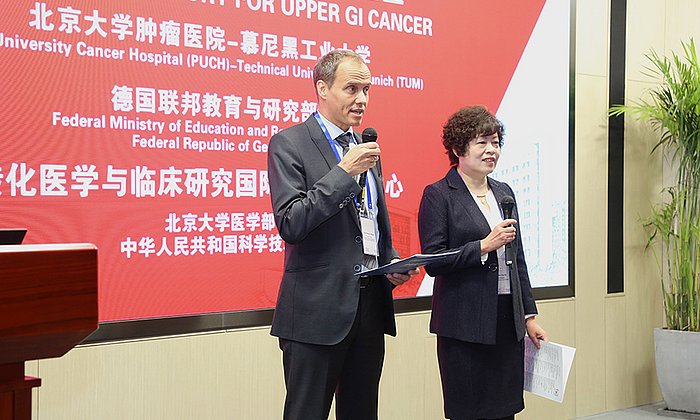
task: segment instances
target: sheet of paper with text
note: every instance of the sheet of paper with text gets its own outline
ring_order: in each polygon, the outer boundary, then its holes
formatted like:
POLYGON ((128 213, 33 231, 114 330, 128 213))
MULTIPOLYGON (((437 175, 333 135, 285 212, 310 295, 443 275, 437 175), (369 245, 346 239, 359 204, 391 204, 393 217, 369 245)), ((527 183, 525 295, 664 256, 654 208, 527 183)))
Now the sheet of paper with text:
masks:
POLYGON ((541 342, 541 347, 538 351, 529 338, 525 336, 525 358, 524 369, 525 371, 524 390, 551 400, 562 403, 567 382, 576 349, 568 346, 550 342, 541 342))

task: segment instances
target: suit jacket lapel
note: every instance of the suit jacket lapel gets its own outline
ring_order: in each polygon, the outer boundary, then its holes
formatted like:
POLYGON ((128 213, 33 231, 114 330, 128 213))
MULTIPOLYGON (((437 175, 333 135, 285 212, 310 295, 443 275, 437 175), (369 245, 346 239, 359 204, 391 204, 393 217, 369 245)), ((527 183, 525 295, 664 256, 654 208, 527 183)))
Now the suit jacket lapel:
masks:
MULTIPOLYGON (((382 238, 386 238, 390 231, 388 220, 389 220, 387 212, 388 212, 386 205, 381 168, 381 157, 372 168, 369 169, 375 181, 375 187, 377 190, 377 203, 373 204, 375 208, 375 215, 379 208, 384 209, 380 214, 377 221, 382 237, 382 238)), ((353 131, 356 143, 361 144, 362 142, 358 134, 353 131)))
POLYGON ((487 236, 491 231, 489 224, 478 205, 474 200, 465 183, 457 171, 456 167, 453 167, 448 173, 446 177, 448 185, 454 192, 452 195, 455 200, 460 203, 476 224, 476 226, 483 237, 487 236))
POLYGON ((336 156, 329 142, 318 123, 313 115, 307 119, 305 123, 309 131, 312 140, 324 158, 328 165, 328 169, 330 169, 338 163, 336 156))
POLYGON ((502 186, 502 184, 495 182, 492 178, 487 178, 488 184, 494 195, 497 203, 499 204, 499 210, 500 208, 500 204, 503 197, 510 194, 510 192, 502 186))
MULTIPOLYGON (((322 130, 315 117, 312 115, 305 122, 309 130, 311 138, 314 143, 322 155, 328 166, 329 170, 338 164, 337 158, 326 136, 322 130)), ((358 229, 361 229, 359 215, 354 204, 346 206, 343 210, 350 213, 358 229)))
MULTIPOLYGON (((497 203, 499 203, 499 209, 501 212, 501 214, 503 217, 502 210, 500 207, 501 200, 506 196, 512 196, 511 191, 502 183, 495 181, 488 177, 489 188, 490 187, 496 199, 497 203)), ((511 217, 515 219, 517 215, 516 210, 514 205, 513 211, 511 217)), ((517 241, 513 241, 512 244, 517 250, 517 241)))
MULTIPOLYGON (((375 181, 375 187, 377 190, 377 203, 373 204, 375 208, 375 212, 381 208, 385 209, 386 205, 384 191, 382 182, 383 182, 379 175, 377 168, 378 164, 376 166, 370 169, 375 181)), ((380 225, 380 229, 385 227, 380 225)))

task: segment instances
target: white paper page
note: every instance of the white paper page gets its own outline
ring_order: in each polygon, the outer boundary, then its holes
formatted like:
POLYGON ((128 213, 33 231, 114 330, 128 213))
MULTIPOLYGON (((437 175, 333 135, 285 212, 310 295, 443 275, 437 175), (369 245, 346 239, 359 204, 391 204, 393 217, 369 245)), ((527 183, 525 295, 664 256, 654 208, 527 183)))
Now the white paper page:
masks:
POLYGON ((541 342, 541 348, 538 350, 526 335, 525 340, 525 383, 524 390, 557 402, 562 402, 575 352, 574 348, 559 344, 550 342, 541 342))

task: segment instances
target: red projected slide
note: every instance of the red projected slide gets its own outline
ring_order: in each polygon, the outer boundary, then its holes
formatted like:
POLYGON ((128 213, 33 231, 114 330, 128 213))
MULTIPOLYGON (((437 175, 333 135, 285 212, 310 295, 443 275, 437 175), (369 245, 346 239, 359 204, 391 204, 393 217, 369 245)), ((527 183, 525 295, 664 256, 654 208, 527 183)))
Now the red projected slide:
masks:
MULTIPOLYGON (((378 0, 330 1, 302 0, 165 0, 105 2, 63 0, 6 2, 0 17, 0 81, 3 97, 0 103, 0 227, 27 227, 26 243, 92 242, 99 248, 101 322, 274 307, 282 271, 284 247, 272 219, 266 168, 267 141, 275 132, 306 119, 317 107, 310 74, 316 59, 333 48, 351 49, 365 57, 374 80, 363 128, 372 126, 379 132, 388 201, 396 247, 403 256, 419 252, 416 217, 423 186, 442 177, 449 167, 440 142, 441 124, 459 107, 477 102, 497 111, 546 0, 519 1, 499 0, 468 1, 378 0)), ((395 297, 415 296, 422 280, 417 278, 396 290, 395 297)))

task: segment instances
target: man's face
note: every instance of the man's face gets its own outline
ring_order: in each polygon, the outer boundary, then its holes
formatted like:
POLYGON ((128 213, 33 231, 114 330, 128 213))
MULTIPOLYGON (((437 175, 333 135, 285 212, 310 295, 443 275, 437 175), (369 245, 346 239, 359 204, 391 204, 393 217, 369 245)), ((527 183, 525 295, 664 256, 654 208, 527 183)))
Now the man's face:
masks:
POLYGON ((343 130, 347 130, 351 126, 360 126, 369 98, 369 91, 371 83, 371 73, 366 65, 351 58, 345 58, 340 63, 336 71, 336 76, 332 86, 328 86, 324 81, 317 81, 317 90, 319 98, 319 110, 323 116, 343 130))

